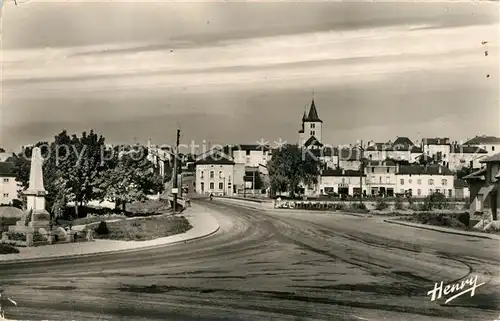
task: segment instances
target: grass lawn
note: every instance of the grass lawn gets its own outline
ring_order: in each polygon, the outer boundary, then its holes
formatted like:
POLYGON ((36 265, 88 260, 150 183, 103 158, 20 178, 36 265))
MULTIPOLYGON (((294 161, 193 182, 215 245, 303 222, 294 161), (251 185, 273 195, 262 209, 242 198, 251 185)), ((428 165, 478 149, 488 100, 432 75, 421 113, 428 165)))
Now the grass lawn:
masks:
POLYGON ((182 216, 164 216, 160 217, 152 217, 129 220, 125 220, 114 222, 105 223, 108 231, 108 233, 102 230, 100 235, 100 227, 95 227, 96 232, 95 235, 96 238, 117 240, 136 241, 150 240, 153 239, 183 233, 192 228, 187 219, 182 216))
POLYGON ((447 227, 462 230, 469 230, 467 217, 466 213, 451 213, 447 214, 443 213, 422 212, 420 213, 416 213, 413 215, 403 217, 401 220, 417 223, 423 224, 443 227, 447 227))
POLYGON ((0 255, 5 254, 15 254, 19 253, 19 250, 12 246, 4 244, 0 244, 0 255))
POLYGON ((128 205, 126 214, 121 211, 100 208, 96 209, 89 207, 85 210, 90 214, 94 214, 96 216, 84 217, 73 220, 73 225, 84 225, 99 222, 105 220, 123 219, 127 217, 135 217, 155 215, 170 213, 172 210, 169 205, 164 202, 157 200, 149 200, 142 202, 135 202, 128 205))

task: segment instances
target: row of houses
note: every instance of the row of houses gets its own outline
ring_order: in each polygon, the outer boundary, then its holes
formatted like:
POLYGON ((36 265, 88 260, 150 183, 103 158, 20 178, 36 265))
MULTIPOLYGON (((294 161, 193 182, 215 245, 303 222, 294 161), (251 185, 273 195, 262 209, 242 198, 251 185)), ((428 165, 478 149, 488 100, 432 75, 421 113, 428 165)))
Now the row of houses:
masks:
MULTIPOLYGON (((394 142, 378 143, 371 141, 364 145, 329 146, 322 143, 322 132, 323 122, 319 117, 314 98, 309 109, 304 112, 302 119, 302 125, 299 131, 299 145, 323 164, 325 169, 320 176, 317 185, 304 187, 304 193, 310 196, 339 194, 355 195, 361 193, 365 195, 392 195, 403 194, 423 197, 435 192, 440 192, 449 197, 465 198, 469 196, 467 182, 455 178, 455 172, 465 167, 477 170, 483 166, 482 161, 500 149, 500 138, 485 136, 478 136, 462 144, 452 141, 448 138, 425 138, 417 145, 407 137, 398 137, 394 142)), ((250 169, 265 179, 267 162, 271 159, 273 149, 259 145, 229 145, 220 150, 212 150, 196 157, 196 192, 202 194, 209 193, 231 195, 249 186, 253 188, 253 183, 248 182, 250 169)))

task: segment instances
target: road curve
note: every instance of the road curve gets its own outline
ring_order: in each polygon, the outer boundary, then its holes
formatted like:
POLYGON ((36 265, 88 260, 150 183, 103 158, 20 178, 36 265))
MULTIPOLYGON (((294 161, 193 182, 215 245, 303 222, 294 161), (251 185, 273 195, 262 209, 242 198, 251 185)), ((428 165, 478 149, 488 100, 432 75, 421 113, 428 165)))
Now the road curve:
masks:
POLYGON ((336 214, 306 214, 288 211, 266 212, 228 203, 199 201, 218 219, 221 227, 218 233, 205 239, 167 247, 131 253, 119 253, 91 258, 61 259, 49 262, 0 264, 1 283, 7 294, 18 302, 19 308, 8 308, 6 316, 10 319, 27 320, 317 320, 493 320, 499 317, 499 241, 471 238, 397 226, 375 219, 336 214), (445 305, 442 301, 432 303, 426 293, 434 287, 434 282, 459 280, 468 275, 479 275, 479 281, 488 283, 476 289, 475 297, 465 295, 445 305))

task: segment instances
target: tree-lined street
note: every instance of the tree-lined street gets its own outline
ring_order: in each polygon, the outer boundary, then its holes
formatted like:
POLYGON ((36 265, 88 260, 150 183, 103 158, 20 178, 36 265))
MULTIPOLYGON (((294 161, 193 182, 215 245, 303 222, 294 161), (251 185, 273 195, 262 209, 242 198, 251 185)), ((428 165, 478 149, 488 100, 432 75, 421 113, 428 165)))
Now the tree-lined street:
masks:
POLYGON ((8 310, 8 316, 16 319, 91 320, 254 320, 258 319, 311 320, 492 320, 499 316, 495 309, 499 305, 498 278, 498 241, 449 235, 444 240, 441 233, 385 224, 380 219, 334 214, 303 214, 296 212, 264 212, 218 201, 202 203, 220 221, 221 231, 206 239, 158 249, 126 254, 111 254, 104 257, 60 260, 49 262, 4 265, 0 270, 3 286, 11 297, 17 300, 19 307, 8 310), (488 282, 477 289, 474 297, 465 295, 444 306, 441 302, 431 302, 426 293, 433 288, 435 282, 460 280, 471 273, 479 275, 480 282, 488 282))

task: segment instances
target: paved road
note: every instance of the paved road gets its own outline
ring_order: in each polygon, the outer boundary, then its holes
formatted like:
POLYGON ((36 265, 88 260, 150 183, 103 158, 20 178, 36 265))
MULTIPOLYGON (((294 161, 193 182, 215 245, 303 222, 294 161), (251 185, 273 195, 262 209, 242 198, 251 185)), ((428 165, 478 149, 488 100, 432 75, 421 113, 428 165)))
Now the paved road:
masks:
POLYGON ((443 234, 387 224, 375 219, 336 214, 301 214, 294 212, 266 213, 232 204, 213 201, 204 203, 220 221, 221 228, 218 233, 204 240, 131 254, 112 254, 102 257, 0 266, 0 279, 8 295, 17 300, 20 307, 8 309, 7 316, 12 319, 49 320, 495 320, 499 315, 499 241, 443 234), (474 298, 466 295, 447 304, 431 302, 426 292, 433 288, 434 282, 459 280, 472 273, 487 283, 477 289, 474 298))

